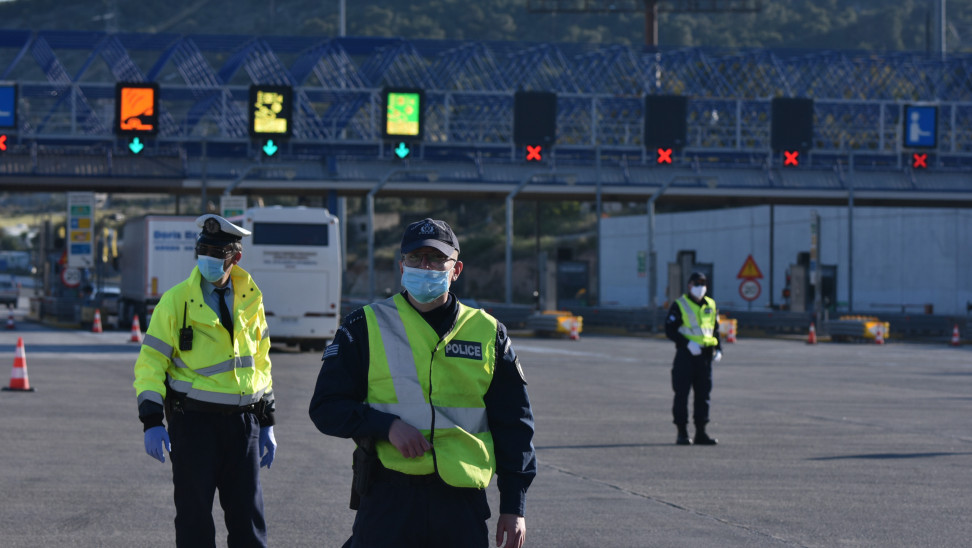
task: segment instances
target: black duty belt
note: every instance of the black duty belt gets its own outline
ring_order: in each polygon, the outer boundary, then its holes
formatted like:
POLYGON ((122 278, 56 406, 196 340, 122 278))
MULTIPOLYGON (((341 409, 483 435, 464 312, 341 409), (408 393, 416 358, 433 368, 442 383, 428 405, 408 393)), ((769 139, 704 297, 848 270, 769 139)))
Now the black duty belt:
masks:
POLYGON ((244 406, 238 406, 205 402, 189 398, 185 398, 182 402, 182 406, 186 411, 212 413, 227 415, 238 413, 256 412, 259 404, 258 402, 244 406))

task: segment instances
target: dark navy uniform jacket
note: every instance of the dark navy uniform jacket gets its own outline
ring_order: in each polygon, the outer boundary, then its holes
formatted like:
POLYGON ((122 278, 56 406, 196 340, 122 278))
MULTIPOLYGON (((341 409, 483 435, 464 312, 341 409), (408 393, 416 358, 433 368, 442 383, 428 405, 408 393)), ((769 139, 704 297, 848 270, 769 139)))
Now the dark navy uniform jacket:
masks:
MULTIPOLYGON (((322 366, 309 409, 310 417, 319 430, 325 434, 344 438, 371 437, 387 440, 390 426, 396 416, 374 409, 363 403, 367 395, 369 354, 367 324, 363 309, 357 309, 346 317, 331 344, 326 348, 322 358, 322 366)), ((490 430, 494 441, 501 513, 524 515, 526 492, 536 474, 537 462, 532 440, 534 432, 534 419, 522 371, 504 325, 498 322, 496 352, 498 357, 492 382, 484 397, 490 430)), ((446 304, 422 315, 441 337, 451 329, 458 315, 458 301, 451 292, 446 304)))

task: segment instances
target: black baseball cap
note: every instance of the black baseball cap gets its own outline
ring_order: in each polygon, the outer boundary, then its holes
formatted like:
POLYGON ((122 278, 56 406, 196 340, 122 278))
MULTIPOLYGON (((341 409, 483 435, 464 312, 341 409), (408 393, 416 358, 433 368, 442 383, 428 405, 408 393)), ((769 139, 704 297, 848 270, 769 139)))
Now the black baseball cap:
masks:
POLYGON ((707 285, 707 278, 705 274, 699 271, 691 272, 688 282, 697 285, 707 285))
POLYGON ((454 251, 458 255, 460 248, 458 240, 449 224, 444 221, 428 218, 407 225, 401 243, 401 254, 406 254, 423 247, 432 247, 451 257, 454 251))

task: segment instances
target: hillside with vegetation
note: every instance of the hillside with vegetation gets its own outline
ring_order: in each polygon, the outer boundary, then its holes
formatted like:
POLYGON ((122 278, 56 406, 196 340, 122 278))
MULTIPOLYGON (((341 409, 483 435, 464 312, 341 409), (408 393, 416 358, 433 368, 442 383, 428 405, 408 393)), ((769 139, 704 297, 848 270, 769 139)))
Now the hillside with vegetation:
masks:
MULTIPOLYGON (((667 47, 860 49, 878 51, 925 51, 933 47, 931 11, 934 0, 763 0, 763 10, 756 14, 659 14, 659 46, 667 47)), ((339 33, 339 0, 182 0, 174 2, 124 2, 120 0, 13 0, 0 3, 0 27, 11 29, 57 29, 194 34, 293 35, 332 37, 339 33)), ((380 0, 366 2, 347 1, 346 26, 348 36, 373 36, 418 39, 515 40, 643 45, 644 41, 644 13, 601 14, 529 14, 526 0, 380 0)), ((972 0, 948 0, 948 51, 972 51, 972 0)))

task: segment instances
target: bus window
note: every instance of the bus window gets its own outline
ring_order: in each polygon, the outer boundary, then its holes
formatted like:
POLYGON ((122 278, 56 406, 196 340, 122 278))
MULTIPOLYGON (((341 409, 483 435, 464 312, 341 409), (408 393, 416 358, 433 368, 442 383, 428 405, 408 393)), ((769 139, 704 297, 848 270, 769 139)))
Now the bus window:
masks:
POLYGON ((327 247, 329 243, 328 232, 328 224, 294 223, 254 222, 253 229, 253 245, 276 245, 309 246, 327 247))

